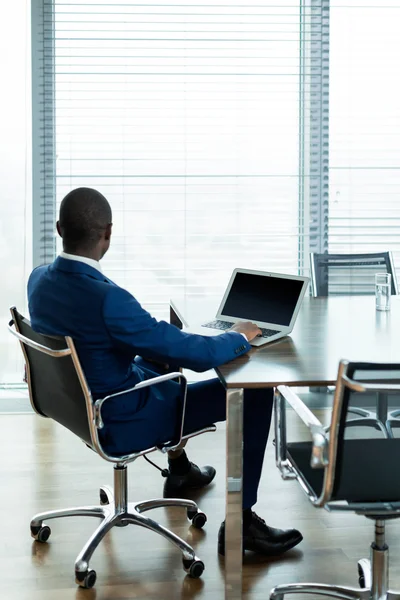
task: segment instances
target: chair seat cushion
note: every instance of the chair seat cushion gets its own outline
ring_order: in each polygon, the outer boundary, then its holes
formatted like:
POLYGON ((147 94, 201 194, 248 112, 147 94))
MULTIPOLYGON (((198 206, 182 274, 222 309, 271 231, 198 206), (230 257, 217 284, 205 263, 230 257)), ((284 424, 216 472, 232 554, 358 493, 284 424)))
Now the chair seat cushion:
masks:
MULTIPOLYGON (((389 502, 400 501, 400 478, 398 473, 400 452, 400 439, 385 439, 361 439, 344 441, 343 448, 342 461, 339 458, 332 500, 346 500, 350 502, 389 502)), ((324 469, 313 469, 310 464, 312 445, 311 441, 287 444, 288 457, 311 487, 317 497, 321 494, 324 475, 324 469)))

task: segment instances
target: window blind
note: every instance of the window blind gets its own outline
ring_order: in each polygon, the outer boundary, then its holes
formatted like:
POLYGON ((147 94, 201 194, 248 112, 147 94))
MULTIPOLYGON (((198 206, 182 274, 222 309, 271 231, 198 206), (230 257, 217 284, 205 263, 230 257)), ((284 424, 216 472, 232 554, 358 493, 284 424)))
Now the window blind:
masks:
POLYGON ((331 0, 331 66, 330 89, 331 97, 330 160, 329 250, 335 253, 392 251, 397 269, 400 265, 400 108, 396 73, 400 51, 400 40, 398 34, 398 24, 400 16, 400 1, 387 0, 381 5, 375 1, 367 0, 360 3, 355 0, 331 0))
POLYGON ((104 270, 110 278, 128 289, 155 314, 164 314, 170 297, 215 295, 221 294, 235 266, 297 273, 299 265, 299 218, 299 4, 295 1, 283 4, 265 1, 203 3, 187 0, 182 4, 160 0, 156 3, 43 0, 45 53, 52 53, 54 61, 45 62, 45 70, 54 72, 56 170, 55 175, 57 205, 71 188, 85 185, 99 189, 112 204, 114 228, 112 246, 104 261, 104 270))

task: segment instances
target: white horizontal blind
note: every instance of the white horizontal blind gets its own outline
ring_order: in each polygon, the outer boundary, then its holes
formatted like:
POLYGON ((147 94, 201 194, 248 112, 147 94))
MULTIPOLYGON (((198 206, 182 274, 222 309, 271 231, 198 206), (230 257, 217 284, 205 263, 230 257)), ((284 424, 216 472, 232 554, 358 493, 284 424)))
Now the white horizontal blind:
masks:
POLYGON ((393 251, 395 264, 400 267, 400 115, 399 86, 397 72, 400 53, 400 40, 398 29, 400 14, 400 1, 386 0, 382 3, 369 0, 332 0, 331 4, 330 157, 329 251, 333 253, 349 253, 393 251))
POLYGON ((160 315, 170 297, 186 295, 196 297, 221 293, 234 266, 297 273, 299 261, 298 147, 299 143, 299 7, 295 0, 285 3, 267 1, 202 3, 187 0, 183 3, 157 2, 84 2, 54 1, 54 30, 51 24, 53 1, 43 0, 49 23, 45 36, 54 36, 56 147, 56 190, 58 203, 70 189, 83 185, 98 188, 112 203, 114 228, 112 248, 104 260, 104 269, 110 277, 133 292, 141 302, 160 315))

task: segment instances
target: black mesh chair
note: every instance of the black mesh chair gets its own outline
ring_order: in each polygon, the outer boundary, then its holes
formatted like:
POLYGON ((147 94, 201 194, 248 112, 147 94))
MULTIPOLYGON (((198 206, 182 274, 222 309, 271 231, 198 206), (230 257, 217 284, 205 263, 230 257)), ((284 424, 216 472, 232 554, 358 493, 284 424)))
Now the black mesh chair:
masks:
POLYGON ((183 440, 210 431, 215 431, 215 425, 194 432, 189 435, 183 435, 183 428, 187 386, 185 376, 178 372, 163 375, 141 382, 131 389, 94 401, 82 370, 73 341, 70 337, 61 338, 42 335, 33 331, 29 322, 12 307, 9 329, 19 340, 25 357, 30 398, 33 408, 39 415, 53 419, 74 433, 103 459, 114 464, 114 490, 104 485, 100 489, 100 505, 70 508, 38 514, 33 517, 30 525, 32 537, 39 542, 46 542, 52 530, 43 522, 59 517, 80 516, 99 517, 102 521, 80 552, 75 562, 75 576, 77 584, 85 588, 92 588, 96 580, 96 572, 89 568, 89 562, 96 548, 105 535, 112 527, 132 524, 147 528, 163 536, 181 550, 184 570, 194 578, 201 576, 205 565, 196 555, 192 547, 173 533, 142 513, 159 507, 178 506, 186 508, 188 518, 194 527, 202 528, 207 520, 194 501, 183 499, 157 499, 128 503, 127 474, 127 465, 139 457, 158 450, 166 452, 177 448, 183 440), (181 384, 182 402, 182 415, 180 433, 177 440, 168 441, 161 447, 152 447, 121 456, 111 456, 103 449, 97 432, 103 427, 102 416, 102 406, 110 398, 164 382, 171 379, 179 379, 181 384))
POLYGON ((359 396, 360 400, 370 392, 382 392, 399 398, 400 384, 400 364, 382 364, 352 363, 340 361, 330 427, 328 433, 317 418, 290 388, 283 386, 278 387, 275 398, 276 462, 284 479, 296 478, 314 506, 324 508, 329 511, 351 511, 375 521, 375 536, 370 549, 370 559, 362 559, 358 561, 359 588, 335 585, 304 583, 278 585, 271 591, 270 600, 282 600, 285 594, 302 593, 318 594, 350 600, 398 600, 400 593, 388 592, 388 547, 385 541, 385 520, 400 518, 400 479, 397 475, 400 450, 400 439, 384 437, 368 425, 357 430, 346 428, 349 405, 352 396, 359 396), (289 404, 303 423, 304 432, 297 426, 296 441, 287 442, 285 401, 289 404), (301 439, 305 431, 310 441, 301 439))
POLYGON ((398 285, 391 251, 382 253, 360 254, 327 254, 310 253, 311 288, 313 296, 344 295, 373 295, 375 291, 375 274, 383 272, 391 274, 392 295, 398 295, 398 285))
MULTIPOLYGON (((391 289, 392 295, 398 295, 398 287, 392 252, 382 252, 380 253, 348 254, 326 254, 310 253, 311 290, 313 297, 332 295, 336 296, 347 295, 375 295, 375 274, 382 272, 391 274, 391 289)), ((352 406, 351 412, 359 417, 348 421, 347 426, 356 426, 367 424, 380 429, 385 436, 393 437, 392 426, 400 426, 396 418, 400 416, 400 411, 388 413, 388 400, 386 394, 379 394, 376 399, 376 410, 364 409, 352 406)), ((315 392, 332 392, 333 388, 314 387, 309 390, 315 392)))

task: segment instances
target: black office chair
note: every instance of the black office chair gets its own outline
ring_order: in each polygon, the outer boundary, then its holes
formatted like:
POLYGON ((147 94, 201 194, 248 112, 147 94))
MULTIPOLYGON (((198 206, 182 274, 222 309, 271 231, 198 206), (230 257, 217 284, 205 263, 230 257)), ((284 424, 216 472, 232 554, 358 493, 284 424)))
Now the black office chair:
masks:
POLYGON ((367 392, 383 392, 387 394, 398 394, 400 390, 400 364, 371 364, 340 361, 330 427, 328 433, 318 419, 289 387, 279 386, 275 397, 276 461, 284 479, 296 477, 314 507, 322 507, 329 511, 351 511, 375 521, 375 538, 371 545, 370 559, 361 559, 358 563, 360 589, 345 586, 310 583, 302 583, 278 585, 271 591, 270 600, 282 600, 285 594, 304 593, 327 595, 348 600, 398 600, 400 593, 388 592, 388 547, 385 542, 385 520, 400 518, 400 479, 397 475, 400 450, 400 439, 384 438, 368 426, 358 431, 346 428, 346 419, 351 395, 364 397, 367 392), (299 441, 288 443, 286 437, 286 400, 305 425, 313 441, 299 441))
POLYGON ((181 549, 184 570, 193 578, 200 577, 204 569, 204 565, 190 545, 155 521, 142 514, 148 510, 161 507, 176 506, 186 507, 188 518, 194 527, 202 528, 207 520, 194 501, 183 499, 155 499, 128 504, 127 465, 139 457, 158 450, 166 452, 175 448, 185 439, 216 429, 214 425, 183 436, 186 395, 186 378, 179 372, 163 375, 141 382, 131 389, 94 401, 82 370, 73 341, 70 337, 55 337, 38 334, 31 327, 30 322, 11 307, 12 320, 9 325, 10 332, 19 339, 25 357, 30 399, 34 410, 41 416, 52 418, 75 434, 103 459, 114 464, 114 490, 104 485, 100 489, 100 505, 70 508, 38 514, 33 517, 30 525, 32 537, 39 542, 46 542, 52 530, 43 522, 57 517, 80 516, 99 517, 102 521, 80 552, 75 562, 75 576, 77 585, 90 589, 96 582, 96 572, 89 568, 89 562, 96 548, 105 535, 112 527, 133 524, 147 528, 161 535, 181 549), (181 381, 182 413, 180 433, 178 440, 168 441, 162 446, 144 449, 122 456, 111 456, 104 450, 99 439, 98 430, 102 428, 102 405, 111 398, 177 378, 181 381))
POLYGON ((344 295, 375 295, 375 274, 383 272, 391 274, 392 295, 398 295, 398 287, 392 252, 382 252, 367 254, 327 254, 310 253, 311 288, 313 296, 344 295))
MULTIPOLYGON (((375 274, 382 272, 389 273, 391 277, 391 295, 398 295, 398 286, 392 253, 387 251, 378 253, 350 254, 327 254, 310 253, 311 289, 313 297, 332 295, 336 296, 347 295, 375 295, 375 274)), ((379 394, 377 398, 375 410, 366 410, 356 407, 351 407, 351 412, 361 418, 348 420, 347 426, 358 426, 366 424, 380 429, 385 436, 393 437, 392 426, 400 426, 396 418, 400 416, 400 410, 389 412, 387 395, 379 394)), ((314 387, 309 390, 315 392, 332 392, 333 388, 314 387)))

